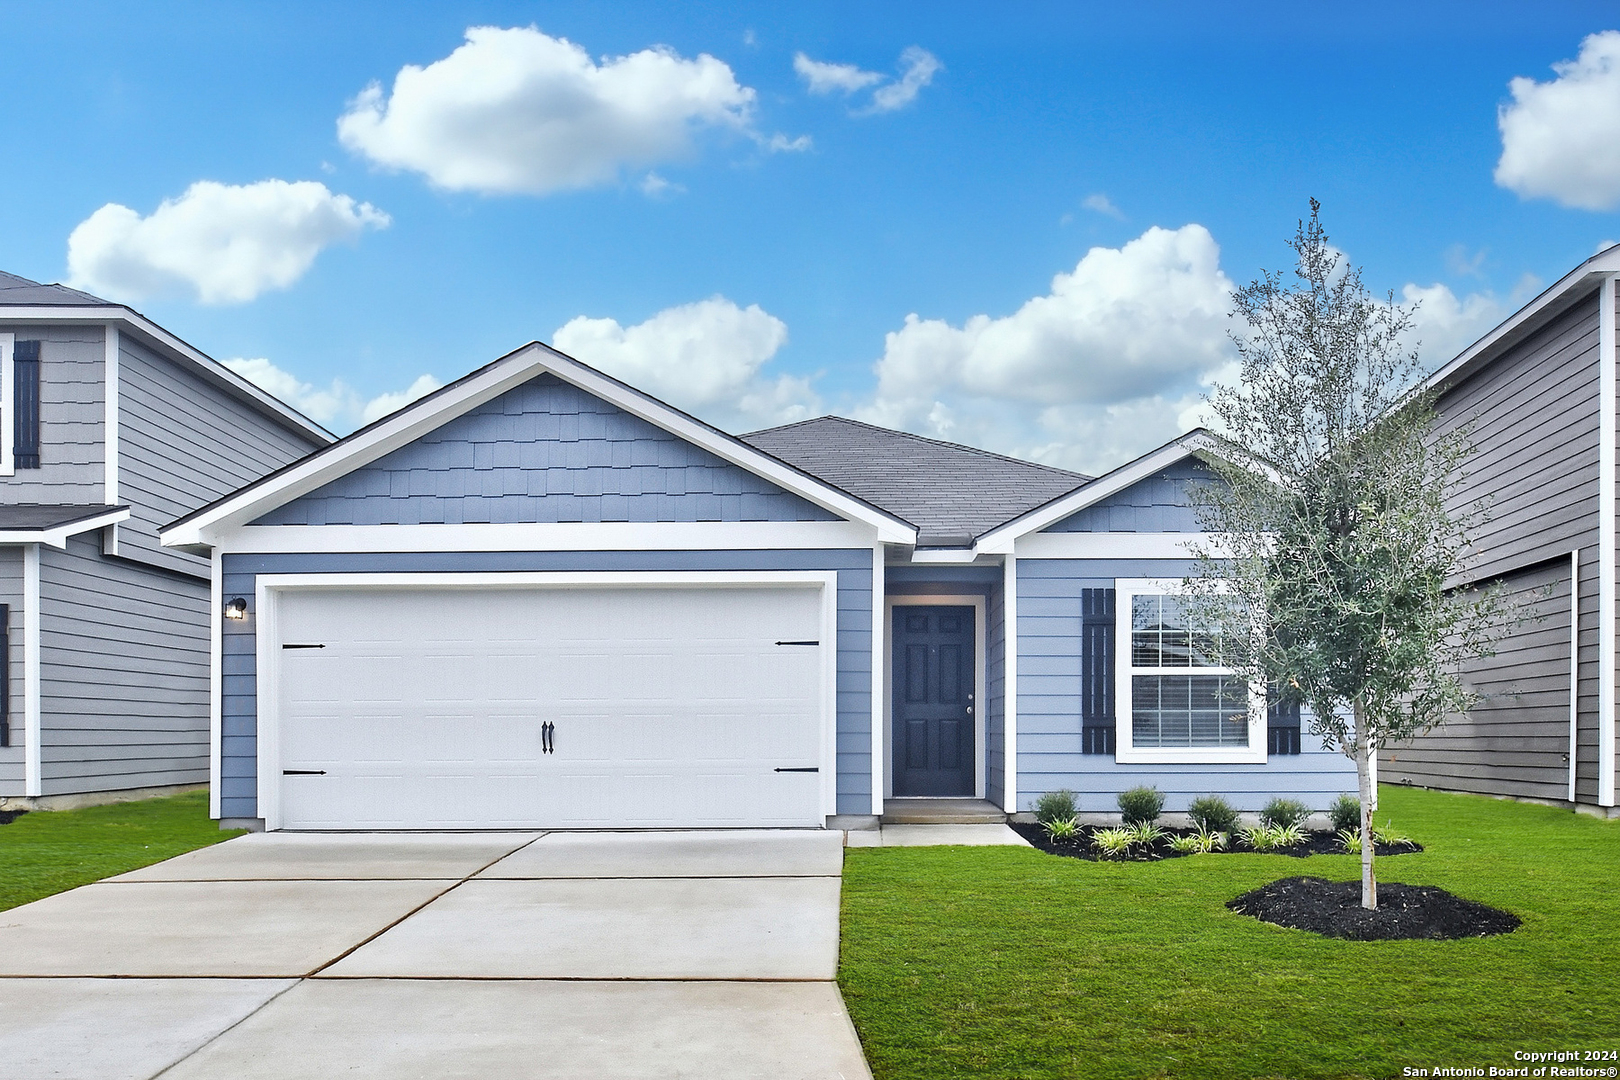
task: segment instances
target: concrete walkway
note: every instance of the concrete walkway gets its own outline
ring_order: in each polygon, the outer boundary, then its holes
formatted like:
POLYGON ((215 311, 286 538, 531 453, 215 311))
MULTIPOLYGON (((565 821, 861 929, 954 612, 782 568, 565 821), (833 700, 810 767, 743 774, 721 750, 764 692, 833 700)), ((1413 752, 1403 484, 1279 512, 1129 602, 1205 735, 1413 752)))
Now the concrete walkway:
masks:
POLYGON ((837 988, 838 908, 843 834, 835 832, 740 831, 687 833, 265 834, 248 836, 0 913, 0 1056, 7 1076, 146 1080, 450 1077, 677 1077, 866 1078, 870 1076, 837 988))

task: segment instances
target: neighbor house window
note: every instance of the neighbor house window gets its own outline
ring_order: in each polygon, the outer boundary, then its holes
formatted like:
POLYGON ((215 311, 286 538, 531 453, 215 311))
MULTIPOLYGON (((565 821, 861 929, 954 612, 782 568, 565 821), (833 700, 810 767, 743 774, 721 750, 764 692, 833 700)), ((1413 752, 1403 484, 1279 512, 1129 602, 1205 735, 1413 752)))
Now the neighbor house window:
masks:
POLYGON ((1121 720, 1116 754, 1120 760, 1153 761, 1264 761, 1266 752, 1265 693, 1256 691, 1232 668, 1233 651, 1244 643, 1227 640, 1215 626, 1201 624, 1175 581, 1122 581, 1117 583, 1116 634, 1122 646, 1117 672, 1117 698, 1121 720))

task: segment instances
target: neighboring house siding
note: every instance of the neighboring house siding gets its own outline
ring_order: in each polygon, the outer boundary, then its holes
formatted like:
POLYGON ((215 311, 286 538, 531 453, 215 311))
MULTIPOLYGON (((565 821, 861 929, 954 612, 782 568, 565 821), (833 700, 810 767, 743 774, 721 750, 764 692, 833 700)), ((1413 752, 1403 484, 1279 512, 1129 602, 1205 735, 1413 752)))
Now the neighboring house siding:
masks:
POLYGON ((8 668, 10 694, 9 698, 10 746, 0 748, 0 796, 23 796, 25 792, 24 742, 25 732, 23 678, 24 668, 23 633, 23 555, 22 547, 0 547, 0 604, 9 605, 8 643, 9 655, 0 659, 8 668))
MULTIPOLYGON (((1414 783, 1461 790, 1567 799, 1567 774, 1556 783, 1551 775, 1565 764, 1536 749, 1553 739, 1554 681, 1568 694, 1567 652, 1560 668, 1548 635, 1568 631, 1551 625, 1568 614, 1568 552, 1580 549, 1580 662, 1578 686, 1577 802, 1595 803, 1598 795, 1598 502, 1599 410, 1598 303, 1588 296, 1441 397, 1437 404, 1442 430, 1467 423, 1474 452, 1465 465, 1452 504, 1460 510, 1485 499, 1490 516, 1475 533, 1467 581, 1480 581, 1547 563, 1540 575, 1556 590, 1546 622, 1526 621, 1509 629, 1498 643, 1499 663, 1513 674, 1491 682, 1494 700, 1410 748, 1421 757, 1421 772, 1407 767, 1418 764, 1401 746, 1389 748, 1381 755, 1385 781, 1411 776, 1414 783), (1475 731, 1479 747, 1441 751, 1438 746, 1458 744, 1461 731, 1475 731)), ((1568 750, 1567 711, 1557 755, 1568 750)))
POLYGON ((119 526, 120 554, 159 566, 207 577, 207 560, 160 547, 158 528, 299 458, 323 444, 275 422, 186 368, 161 357, 124 335, 120 342, 119 502, 132 505, 131 520, 119 526))
POLYGON ((7 503, 99 504, 103 501, 104 465, 103 431, 105 411, 103 373, 105 356, 104 328, 95 325, 45 327, 7 326, 17 340, 40 340, 40 469, 18 469, 13 476, 0 477, 0 499, 7 503))
POLYGON ((1048 527, 1047 532, 1200 532, 1202 527, 1195 508, 1189 504, 1186 492, 1188 483, 1210 482, 1215 474, 1208 466, 1194 458, 1185 458, 1157 474, 1103 499, 1048 527))
POLYGON ((275 525, 573 522, 828 521, 838 518, 820 507, 547 373, 517 387, 389 454, 265 515, 256 524, 275 525))
MULTIPOLYGON (((835 570, 838 575, 837 618, 837 812, 845 814, 871 813, 872 617, 872 551, 865 548, 844 550, 752 551, 412 553, 257 555, 224 556, 224 596, 254 597, 256 575, 263 573, 517 571, 835 570)), ((223 656, 221 816, 257 818, 255 617, 240 623, 226 623, 223 656)))
POLYGON ((1152 785, 1166 794, 1166 811, 1183 812, 1192 798, 1209 793, 1221 794, 1240 810, 1257 810, 1274 795, 1301 799, 1314 809, 1323 810, 1338 794, 1356 789, 1355 769, 1347 757, 1324 748, 1308 731, 1302 733, 1302 754, 1273 756, 1266 764, 1119 764, 1112 755, 1082 754, 1080 694, 1082 625, 1081 589, 1114 587, 1118 578, 1152 577, 1178 579, 1198 572, 1192 560, 1077 560, 1020 558, 1017 563, 1018 603, 1018 810, 1029 811, 1040 794, 1061 788, 1077 792, 1084 812, 1117 812, 1116 795, 1136 785, 1152 785))
POLYGON ((42 794, 49 795, 204 782, 208 780, 208 585, 186 576, 157 572, 100 554, 99 536, 72 538, 66 551, 41 547, 41 630, 42 794))
MULTIPOLYGON (((1382 781, 1560 801, 1567 799, 1570 740, 1570 576, 1567 558, 1504 581, 1505 591, 1520 607, 1527 621, 1499 647, 1496 656, 1470 662, 1463 670, 1464 682, 1481 700, 1468 715, 1454 718, 1427 735, 1393 747, 1382 756, 1382 781)), ((1588 757, 1595 763, 1595 743, 1588 757)))

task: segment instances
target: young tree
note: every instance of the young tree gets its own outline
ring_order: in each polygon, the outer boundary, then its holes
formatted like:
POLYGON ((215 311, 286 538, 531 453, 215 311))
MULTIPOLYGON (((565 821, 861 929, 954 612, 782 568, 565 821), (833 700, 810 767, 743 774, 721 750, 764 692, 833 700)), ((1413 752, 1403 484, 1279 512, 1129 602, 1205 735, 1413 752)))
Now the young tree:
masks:
POLYGON ((1188 581, 1194 610, 1228 640, 1254 642, 1234 663, 1254 687, 1268 686, 1309 706, 1311 731, 1356 761, 1361 802, 1362 905, 1375 909, 1372 766, 1380 747, 1424 732, 1471 703, 1458 674, 1463 661, 1488 655, 1504 609, 1495 589, 1465 593, 1447 589, 1462 569, 1470 532, 1483 518, 1483 506, 1453 508, 1448 497, 1470 448, 1464 428, 1436 429, 1432 392, 1420 387, 1417 352, 1406 347, 1413 311, 1367 292, 1360 275, 1329 245, 1315 200, 1290 245, 1297 259, 1292 281, 1270 271, 1234 294, 1234 342, 1242 364, 1239 383, 1215 387, 1209 403, 1233 449, 1229 460, 1213 455, 1208 463, 1222 481, 1193 488, 1206 531, 1221 536, 1198 553, 1201 575, 1188 581))

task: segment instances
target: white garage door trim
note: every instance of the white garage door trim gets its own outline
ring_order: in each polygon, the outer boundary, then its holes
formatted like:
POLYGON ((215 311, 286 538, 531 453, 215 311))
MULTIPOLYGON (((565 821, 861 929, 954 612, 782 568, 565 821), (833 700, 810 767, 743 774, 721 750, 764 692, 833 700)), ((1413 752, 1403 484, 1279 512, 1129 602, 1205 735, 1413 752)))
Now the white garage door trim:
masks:
POLYGON ((277 625, 278 597, 290 591, 348 589, 368 591, 437 588, 489 589, 650 588, 782 587, 819 589, 821 602, 820 800, 822 817, 836 813, 837 590, 836 571, 687 571, 679 572, 480 572, 326 573, 259 575, 256 584, 257 807, 268 831, 282 827, 279 683, 282 656, 277 625))

